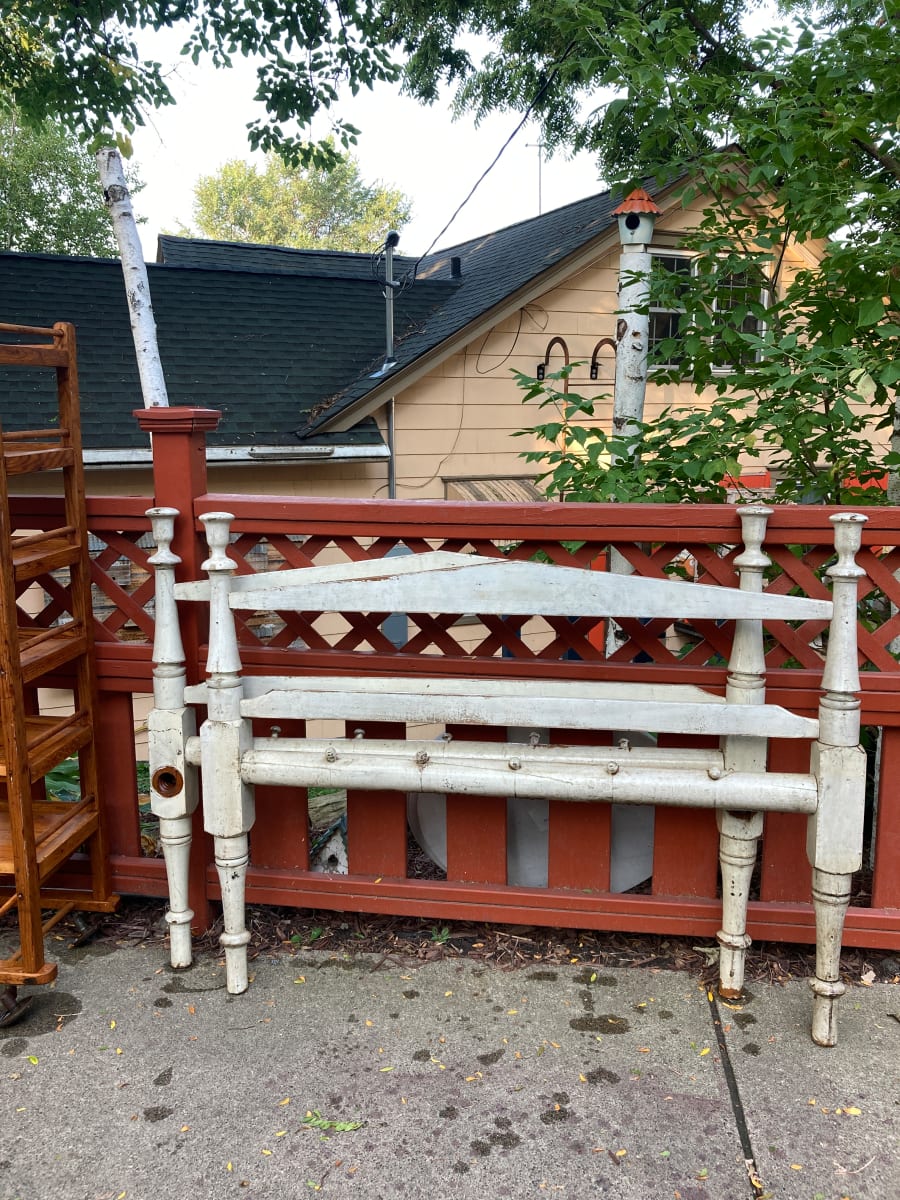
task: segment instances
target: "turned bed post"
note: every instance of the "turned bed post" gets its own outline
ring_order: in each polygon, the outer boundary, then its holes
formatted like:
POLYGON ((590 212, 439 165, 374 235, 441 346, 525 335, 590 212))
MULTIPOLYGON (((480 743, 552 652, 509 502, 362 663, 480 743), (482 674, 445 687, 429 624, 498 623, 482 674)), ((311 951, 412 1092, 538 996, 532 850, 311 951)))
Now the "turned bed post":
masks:
POLYGON ((811 770, 818 780, 818 806, 808 823, 807 852, 813 871, 812 889, 816 923, 816 976, 809 982, 814 992, 812 1035, 814 1042, 827 1047, 836 1044, 835 1000, 846 990, 840 978, 840 952, 844 920, 849 903, 852 874, 860 868, 865 799, 865 755, 860 745, 860 687, 857 650, 857 583, 865 573, 854 561, 861 544, 862 526, 867 518, 859 513, 841 513, 830 518, 834 526, 837 560, 826 574, 832 583, 834 614, 830 627, 819 709, 819 737, 812 750, 811 770))
POLYGON ((159 818, 160 834, 169 887, 169 909, 165 917, 169 925, 171 965, 176 968, 187 967, 192 963, 191 926, 194 914, 189 906, 188 891, 192 817, 198 802, 197 770, 185 760, 185 741, 195 733, 195 712, 184 704, 185 660, 174 593, 174 572, 181 559, 171 551, 175 521, 179 514, 175 508, 156 507, 147 511, 157 552, 147 559, 155 573, 155 623, 153 653, 153 679, 154 707, 148 719, 152 812, 159 818))
MULTIPOLYGON (((726 999, 738 998, 743 988, 746 952, 752 942, 746 931, 746 918, 751 880, 756 858, 758 840, 762 833, 764 813, 760 812, 743 812, 719 809, 717 815, 720 843, 719 857, 722 882, 722 927, 716 934, 720 949, 719 994, 726 999)), ((758 620, 740 619, 736 621, 726 688, 727 703, 739 705, 761 705, 765 703, 765 664, 762 623, 758 620)), ((743 550, 734 560, 740 579, 740 590, 758 595, 763 589, 763 576, 771 561, 762 549, 768 519, 773 509, 756 504, 738 509, 742 525, 743 550)), ((768 739, 734 735, 722 739, 725 771, 765 773, 767 764, 768 739)))
POLYGON ((254 818, 253 790, 241 778, 242 756, 251 746, 249 723, 241 718, 240 709, 243 690, 235 624, 229 601, 231 578, 238 565, 226 555, 232 518, 231 513, 215 512, 202 515, 210 554, 201 567, 208 573, 210 588, 210 625, 207 667, 208 717, 200 730, 203 790, 208 800, 204 807, 205 829, 213 836, 215 859, 221 885, 224 930, 219 940, 225 951, 228 992, 237 994, 247 990, 247 947, 250 937, 245 925, 245 889, 249 852, 248 833, 254 818))

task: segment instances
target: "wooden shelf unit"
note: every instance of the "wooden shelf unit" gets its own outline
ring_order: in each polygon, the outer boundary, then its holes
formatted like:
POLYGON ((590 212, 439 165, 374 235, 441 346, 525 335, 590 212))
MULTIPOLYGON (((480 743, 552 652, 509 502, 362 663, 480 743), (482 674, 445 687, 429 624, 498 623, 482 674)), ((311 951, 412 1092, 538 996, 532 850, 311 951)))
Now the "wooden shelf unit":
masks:
POLYGON ((93 658, 92 613, 74 327, 64 322, 47 329, 0 324, 0 366, 54 371, 59 418, 51 429, 0 431, 0 659, 0 915, 15 911, 18 920, 19 948, 0 962, 0 1026, 19 1018, 28 1002, 16 998, 19 985, 48 983, 56 976, 56 964, 45 959, 44 933, 71 910, 111 912, 119 899, 112 893, 104 836, 94 737, 96 690, 93 658), (9 482, 37 472, 57 472, 61 478, 65 523, 48 531, 15 529, 10 511, 9 482), (44 884, 80 848, 87 850, 91 878, 84 890, 57 888, 48 893, 44 884), (81 797, 76 803, 54 798, 47 789, 46 776, 67 759, 78 755, 81 797), (73 691, 72 713, 62 716, 41 712, 38 688, 58 684, 61 677, 73 691), (53 615, 29 614, 19 603, 23 593, 53 573, 53 615), (54 913, 45 921, 44 909, 54 913))

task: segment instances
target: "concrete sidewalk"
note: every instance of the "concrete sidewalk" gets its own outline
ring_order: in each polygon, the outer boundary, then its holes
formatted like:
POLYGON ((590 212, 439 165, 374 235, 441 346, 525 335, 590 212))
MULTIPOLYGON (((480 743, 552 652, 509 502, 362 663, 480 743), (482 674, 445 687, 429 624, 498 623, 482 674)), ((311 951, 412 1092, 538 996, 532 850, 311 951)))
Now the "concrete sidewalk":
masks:
POLYGON ((900 1182, 900 988, 884 983, 850 989, 840 1004, 840 1046, 818 1049, 808 1037, 811 998, 805 983, 757 986, 742 1008, 709 1001, 705 987, 686 973, 585 965, 505 971, 461 958, 425 963, 315 952, 257 958, 249 992, 228 998, 220 961, 204 954, 190 971, 171 973, 163 946, 121 947, 100 943, 62 954, 58 983, 36 991, 32 1012, 21 1024, 0 1031, 0 1200, 178 1200, 244 1196, 288 1200, 315 1194, 371 1200, 530 1197, 704 1200, 841 1200, 896 1200, 900 1182))

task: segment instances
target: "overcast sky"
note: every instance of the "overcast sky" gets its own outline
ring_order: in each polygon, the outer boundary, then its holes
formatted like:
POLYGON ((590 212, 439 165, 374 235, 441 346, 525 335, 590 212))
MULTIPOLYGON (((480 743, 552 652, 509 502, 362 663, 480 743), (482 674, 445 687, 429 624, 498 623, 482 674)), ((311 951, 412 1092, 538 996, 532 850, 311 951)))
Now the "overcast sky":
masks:
MULTIPOLYGON (((413 218, 402 236, 400 252, 419 254, 426 250, 521 119, 515 114, 496 115, 476 129, 470 119, 452 122, 448 102, 428 108, 400 96, 394 88, 383 86, 342 106, 339 113, 362 130, 356 153, 365 181, 380 180, 405 192, 413 202, 413 218)), ((171 85, 179 104, 152 114, 152 123, 134 136, 134 162, 147 187, 134 199, 137 212, 148 220, 140 229, 146 258, 155 259, 157 235, 164 230, 175 231, 179 222, 190 225, 194 183, 199 175, 212 173, 230 158, 252 158, 246 139, 246 126, 260 106, 254 104, 255 77, 252 67, 242 59, 230 72, 196 67, 177 55, 181 39, 154 39, 151 52, 162 62, 174 65, 171 85)), ((522 129, 439 244, 445 246, 536 215, 539 210, 538 132, 528 125, 522 129)), ((604 189, 590 155, 567 161, 561 156, 543 163, 540 177, 543 212, 604 189)))
MULTIPOLYGON (((413 217, 402 236, 400 252, 418 254, 426 251, 521 120, 516 113, 494 115, 476 129, 470 117, 451 121, 449 96, 427 108, 399 95, 397 87, 382 86, 341 103, 338 114, 362 130, 355 152, 364 180, 396 186, 412 199, 413 217)), ((239 57, 230 71, 194 66, 178 53, 184 36, 167 34, 143 35, 139 41, 143 54, 171 66, 170 84, 178 105, 153 113, 151 123, 134 136, 135 166, 147 185, 134 202, 138 213, 148 219, 141 229, 146 258, 155 259, 157 234, 191 222, 194 184, 199 175, 214 173, 228 158, 252 158, 246 138, 246 124, 263 110, 252 98, 256 87, 253 65, 239 57)), ((446 234, 439 238, 437 246, 448 246, 605 190, 592 159, 587 153, 568 160, 561 155, 542 164, 539 208, 538 132, 528 124, 517 135, 446 234)), ((786 21, 777 14, 775 0, 763 0, 746 15, 745 26, 753 34, 786 21)))

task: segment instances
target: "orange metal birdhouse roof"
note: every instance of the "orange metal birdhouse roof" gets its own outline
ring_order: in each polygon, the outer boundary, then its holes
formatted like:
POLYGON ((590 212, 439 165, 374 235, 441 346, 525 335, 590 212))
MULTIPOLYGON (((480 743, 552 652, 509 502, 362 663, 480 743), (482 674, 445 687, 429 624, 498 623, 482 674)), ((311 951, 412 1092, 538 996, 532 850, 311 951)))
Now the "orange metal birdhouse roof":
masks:
POLYGON ((626 197, 620 205, 613 209, 611 215, 616 216, 629 213, 643 213, 660 214, 661 210, 646 191, 642 188, 636 188, 626 197))

